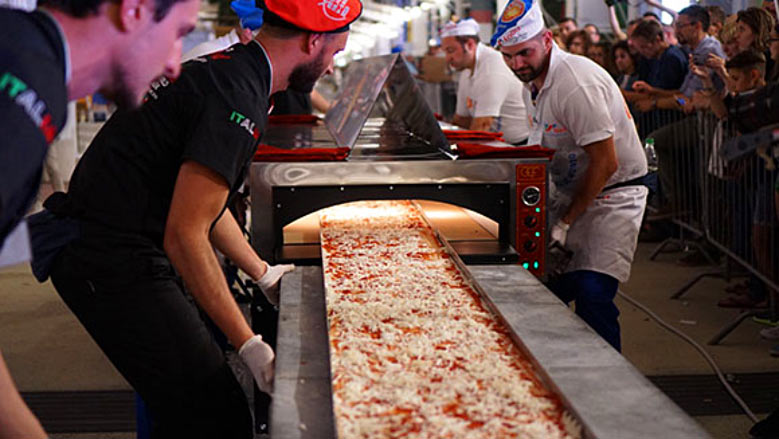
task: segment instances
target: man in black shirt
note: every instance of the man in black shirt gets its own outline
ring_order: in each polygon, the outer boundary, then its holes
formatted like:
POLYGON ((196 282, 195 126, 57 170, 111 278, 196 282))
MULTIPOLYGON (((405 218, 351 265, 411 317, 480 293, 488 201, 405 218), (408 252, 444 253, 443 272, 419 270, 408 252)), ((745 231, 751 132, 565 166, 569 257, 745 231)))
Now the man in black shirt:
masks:
POLYGON ((195 25, 200 0, 105 1, 41 0, 41 10, 29 12, 0 8, 0 140, 0 249, 8 235, 16 228, 37 194, 47 147, 65 124, 67 101, 100 91, 120 105, 137 106, 151 81, 162 73, 174 78, 178 74, 182 39, 195 25))
MULTIPOLYGON (((29 247, 26 225, 21 220, 37 194, 47 147, 66 122, 66 102, 99 90, 121 103, 137 105, 151 80, 163 73, 175 78, 178 73, 182 37, 194 27, 200 0, 105 1, 101 0, 45 0, 37 2, 44 8, 32 13, 0 7, 0 267, 28 259, 29 247)), ((45 436, 45 432, 21 399, 0 356, 0 436, 36 438, 45 436)))
POLYGON ((251 370, 260 389, 271 393, 274 353, 259 335, 254 335, 230 293, 214 253, 214 246, 257 282, 271 301, 277 292, 279 278, 292 266, 268 266, 251 248, 226 206, 242 182, 266 122, 271 94, 288 88, 309 93, 319 76, 333 71, 333 55, 345 47, 348 25, 361 14, 360 0, 265 0, 265 23, 254 41, 187 62, 175 83, 164 78, 153 85, 139 111, 118 111, 100 131, 75 170, 68 194, 54 194, 45 204, 50 221, 62 230, 74 231, 78 235, 53 257, 50 272, 55 288, 115 366, 143 398, 151 413, 154 437, 252 437, 251 420, 246 398, 200 315, 200 309, 218 326, 251 370))

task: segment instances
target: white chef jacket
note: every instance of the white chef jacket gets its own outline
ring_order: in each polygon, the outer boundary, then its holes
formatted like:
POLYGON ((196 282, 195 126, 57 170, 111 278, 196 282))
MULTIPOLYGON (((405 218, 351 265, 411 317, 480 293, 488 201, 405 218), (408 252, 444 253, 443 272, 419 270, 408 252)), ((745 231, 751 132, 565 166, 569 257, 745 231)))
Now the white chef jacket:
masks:
MULTIPOLYGON (((583 146, 613 137, 618 161, 617 171, 608 179, 607 186, 637 178, 647 173, 646 158, 631 115, 616 83, 606 71, 588 58, 566 53, 553 44, 549 69, 543 85, 533 99, 532 84, 525 84, 523 98, 531 117, 529 144, 539 144, 556 150, 550 169, 552 185, 549 203, 550 224, 554 224, 567 210, 580 187, 590 160, 583 146)), ((625 282, 628 278, 648 192, 645 186, 628 186, 603 192, 571 226, 565 245, 575 254, 566 271, 587 270, 605 273, 625 282)))
POLYGON ((456 115, 468 117, 494 117, 495 121, 491 131, 502 132, 507 143, 516 143, 527 139, 529 127, 522 95, 521 83, 504 61, 501 54, 497 51, 479 42, 476 49, 474 68, 472 72, 466 69, 460 74, 458 85, 456 115))

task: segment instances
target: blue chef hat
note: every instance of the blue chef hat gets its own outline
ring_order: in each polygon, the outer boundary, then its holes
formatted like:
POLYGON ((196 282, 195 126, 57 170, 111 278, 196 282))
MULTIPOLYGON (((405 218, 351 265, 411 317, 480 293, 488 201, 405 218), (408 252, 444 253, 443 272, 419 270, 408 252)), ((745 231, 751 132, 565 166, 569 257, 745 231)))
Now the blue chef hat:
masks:
POLYGON ((263 23, 263 9, 257 7, 255 0, 233 0, 230 4, 231 8, 239 16, 241 28, 255 30, 261 27, 263 23))

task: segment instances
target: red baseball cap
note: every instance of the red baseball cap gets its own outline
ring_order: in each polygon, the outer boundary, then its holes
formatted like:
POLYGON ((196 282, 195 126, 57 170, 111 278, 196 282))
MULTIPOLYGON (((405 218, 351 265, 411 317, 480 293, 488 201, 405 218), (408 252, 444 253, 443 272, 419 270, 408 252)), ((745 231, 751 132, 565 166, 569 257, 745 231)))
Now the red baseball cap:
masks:
POLYGON ((325 33, 343 32, 349 29, 349 25, 357 19, 361 14, 363 6, 360 0, 257 0, 258 5, 265 10, 265 21, 271 23, 278 22, 277 17, 284 24, 310 32, 325 33))

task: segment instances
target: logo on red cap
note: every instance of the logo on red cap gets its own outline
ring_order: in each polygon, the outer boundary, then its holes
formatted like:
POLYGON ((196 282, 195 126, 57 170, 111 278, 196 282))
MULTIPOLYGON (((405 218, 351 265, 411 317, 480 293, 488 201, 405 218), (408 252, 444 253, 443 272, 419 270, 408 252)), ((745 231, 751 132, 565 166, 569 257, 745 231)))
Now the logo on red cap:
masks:
POLYGON ((322 7, 323 14, 327 17, 332 20, 338 21, 342 21, 346 20, 350 9, 348 5, 348 0, 322 0, 317 4, 322 7))

